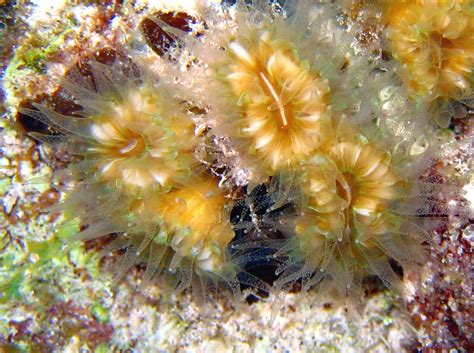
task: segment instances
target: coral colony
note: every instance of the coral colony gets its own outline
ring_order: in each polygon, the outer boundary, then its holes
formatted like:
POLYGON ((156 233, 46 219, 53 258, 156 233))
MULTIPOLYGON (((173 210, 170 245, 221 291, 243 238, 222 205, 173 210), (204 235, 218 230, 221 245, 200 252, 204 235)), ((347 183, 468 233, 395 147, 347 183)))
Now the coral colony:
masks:
POLYGON ((70 114, 63 114, 42 103, 22 112, 50 126, 53 134, 33 134, 40 141, 61 145, 75 157, 71 165, 54 173, 64 197, 60 209, 82 228, 75 241, 109 236, 103 252, 118 252, 117 279, 137 263, 145 266, 144 280, 166 283, 178 292, 189 287, 205 294, 226 286, 238 295, 245 287, 257 293, 315 288, 339 295, 361 297, 366 279, 377 277, 392 290, 403 293, 402 273, 423 263, 423 252, 430 240, 429 232, 453 212, 437 195, 460 191, 430 179, 429 168, 437 162, 441 150, 458 147, 441 143, 436 117, 445 116, 448 104, 468 104, 471 94, 474 47, 471 34, 474 29, 473 9, 468 0, 438 1, 423 0, 382 2, 379 8, 385 28, 382 50, 374 44, 360 39, 364 29, 339 5, 313 1, 288 1, 283 5, 261 1, 216 5, 198 4, 196 15, 143 13, 133 37, 120 48, 97 48, 97 52, 108 49, 110 56, 88 55, 69 70, 60 86, 60 94, 71 102, 70 114))

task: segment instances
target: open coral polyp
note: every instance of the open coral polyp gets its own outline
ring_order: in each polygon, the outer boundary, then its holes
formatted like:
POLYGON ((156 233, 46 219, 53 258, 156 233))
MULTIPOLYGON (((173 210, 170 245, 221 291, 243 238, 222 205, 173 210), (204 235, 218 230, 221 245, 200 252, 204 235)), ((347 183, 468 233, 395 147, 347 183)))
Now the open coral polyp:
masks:
MULTIPOLYGON (((304 264, 288 270, 280 269, 284 273, 278 281, 279 285, 284 286, 299 278, 307 278, 305 286, 311 286, 328 277, 335 280, 336 287, 344 293, 350 287, 352 291, 358 291, 363 277, 375 273, 388 285, 395 287, 399 282, 389 264, 389 257, 398 256, 397 247, 403 248, 399 241, 404 238, 408 245, 410 232, 402 231, 402 225, 410 222, 401 217, 394 209, 394 205, 406 196, 405 178, 397 173, 389 154, 383 152, 375 145, 368 142, 336 141, 331 145, 325 145, 322 151, 307 161, 301 191, 306 198, 300 215, 296 219, 293 240, 297 255, 286 262, 294 265, 300 260, 304 264)), ((413 250, 419 247, 415 241, 413 249, 404 253, 400 261, 406 265, 410 263, 413 250)))
POLYGON ((166 194, 159 194, 146 198, 143 203, 143 212, 137 216, 141 223, 146 223, 154 219, 160 226, 160 231, 166 234, 168 244, 175 253, 175 263, 179 262, 181 258, 187 257, 194 262, 196 269, 215 273, 219 273, 225 261, 225 253, 227 245, 232 239, 234 235, 229 219, 229 213, 226 206, 228 202, 224 191, 220 189, 212 178, 206 180, 197 177, 188 184, 172 190, 166 194))
POLYGON ((230 73, 227 77, 242 109, 242 116, 236 124, 244 141, 251 153, 272 171, 284 168, 295 163, 316 148, 319 144, 320 122, 326 112, 329 89, 328 83, 317 73, 312 71, 307 63, 299 59, 296 49, 291 43, 273 38, 269 31, 254 33, 248 41, 238 40, 229 43, 230 55, 230 73))
POLYGON ((388 27, 387 35, 395 56, 404 66, 404 76, 414 94, 427 95, 434 98, 440 97, 449 98, 465 98, 469 96, 472 90, 471 79, 474 62, 474 43, 472 39, 472 33, 474 29, 474 17, 468 0, 442 1, 431 1, 420 0, 416 1, 392 1, 385 14, 388 27))
POLYGON ((93 141, 88 151, 90 156, 98 161, 99 180, 112 181, 118 180, 128 186, 135 186, 140 188, 169 187, 178 182, 187 175, 194 162, 193 151, 193 133, 194 127, 192 121, 177 110, 167 112, 165 107, 170 104, 159 91, 150 87, 143 86, 125 92, 121 101, 112 100, 100 114, 91 118, 90 131, 93 141))

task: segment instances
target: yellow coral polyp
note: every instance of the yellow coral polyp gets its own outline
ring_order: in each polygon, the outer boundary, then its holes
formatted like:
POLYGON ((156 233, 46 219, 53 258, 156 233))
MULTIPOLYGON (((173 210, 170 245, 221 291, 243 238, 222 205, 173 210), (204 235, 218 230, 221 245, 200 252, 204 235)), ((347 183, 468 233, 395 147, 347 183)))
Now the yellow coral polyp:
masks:
POLYGON ((366 214, 384 210, 388 202, 398 197, 396 185, 398 181, 389 164, 388 157, 378 151, 370 144, 362 145, 352 142, 341 142, 329 148, 327 156, 316 157, 316 164, 308 166, 308 183, 306 192, 310 197, 310 206, 319 212, 330 212, 343 209, 352 209, 355 213, 366 214))
POLYGON ((388 257, 392 254, 384 248, 392 249, 392 242, 398 242, 402 220, 392 208, 404 195, 404 179, 396 173, 390 156, 362 137, 360 142, 353 139, 344 140, 343 136, 351 134, 343 129, 332 145, 326 140, 316 155, 309 159, 305 168, 305 174, 302 184, 302 192, 306 196, 302 211, 294 222, 296 260, 303 258, 305 264, 300 271, 294 274, 286 273, 278 281, 278 285, 283 287, 298 277, 313 274, 307 285, 316 284, 326 276, 333 278, 344 292, 354 284, 357 288, 361 278, 369 273, 378 273, 390 286, 398 282, 388 264, 388 257), (315 269, 321 270, 314 274, 315 269))
POLYGON ((145 218, 153 218, 158 216, 161 220, 163 230, 168 236, 168 242, 170 246, 179 257, 192 258, 197 269, 218 273, 225 261, 225 249, 234 236, 233 230, 229 221, 229 213, 226 206, 228 202, 223 190, 219 189, 217 183, 211 178, 205 180, 195 177, 195 179, 185 186, 174 189, 165 194, 160 194, 145 200, 144 211, 145 218))
POLYGON ((88 151, 97 159, 98 167, 98 179, 105 181, 119 181, 125 185, 142 188, 155 187, 161 188, 171 186, 176 183, 188 173, 194 162, 193 151, 195 143, 193 128, 193 122, 183 114, 173 102, 167 101, 155 90, 150 87, 144 86, 129 89, 120 100, 111 99, 102 114, 92 117, 90 132, 93 141, 88 151), (166 107, 172 105, 176 110, 170 110, 166 107))
POLYGON ((327 261, 345 261, 350 258, 359 264, 358 270, 361 270, 366 262, 363 254, 369 252, 371 257, 376 258, 387 258, 376 237, 398 230, 397 225, 391 223, 389 215, 383 213, 369 216, 353 215, 353 225, 356 223, 358 230, 357 234, 351 235, 342 227, 340 214, 336 212, 331 213, 315 215, 314 214, 302 216, 297 219, 295 225, 295 231, 298 236, 299 247, 302 254, 306 257, 306 261, 316 268, 328 265, 327 261), (331 254, 332 260, 326 259, 323 257, 332 252, 337 245, 338 251, 331 254), (346 232, 347 237, 344 237, 344 229, 346 232))
POLYGON ((339 174, 336 184, 336 189, 340 198, 344 200, 348 207, 352 207, 357 213, 366 214, 383 210, 386 206, 388 201, 392 200, 398 196, 396 185, 398 179, 390 168, 388 157, 375 149, 373 145, 367 144, 361 146, 355 143, 343 142, 332 147, 329 152, 329 157, 333 160, 337 167, 339 174))
POLYGON ((307 63, 299 59, 295 48, 291 43, 273 38, 271 32, 265 31, 256 35, 250 40, 236 39, 227 46, 230 53, 229 69, 230 73, 226 76, 242 110, 242 117, 235 123, 240 135, 248 149, 271 174, 275 171, 295 164, 304 156, 313 151, 319 145, 320 123, 328 108, 327 104, 329 91, 328 82, 312 71, 307 63))
POLYGON ((472 90, 471 83, 472 72, 474 65, 474 42, 471 35, 474 30, 474 17, 468 0, 435 1, 420 0, 416 1, 392 1, 385 14, 387 25, 387 35, 395 57, 403 64, 406 78, 410 88, 415 95, 450 98, 464 98, 469 96, 472 90))
POLYGON ((401 198, 403 180, 395 174, 389 160, 388 156, 380 151, 372 144, 361 144, 354 142, 340 142, 326 148, 324 153, 313 157, 306 167, 306 176, 303 185, 303 192, 307 197, 307 209, 297 220, 295 230, 299 236, 303 251, 311 253, 332 239, 351 241, 356 238, 362 244, 369 245, 368 239, 380 233, 385 223, 381 220, 383 214, 390 211, 390 203, 401 198))

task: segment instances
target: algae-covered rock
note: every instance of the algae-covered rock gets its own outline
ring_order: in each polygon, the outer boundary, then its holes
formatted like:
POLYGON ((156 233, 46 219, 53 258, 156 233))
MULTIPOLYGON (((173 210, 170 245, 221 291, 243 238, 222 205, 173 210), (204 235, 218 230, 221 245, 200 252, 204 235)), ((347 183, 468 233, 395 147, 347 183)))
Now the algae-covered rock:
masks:
MULTIPOLYGON (((0 99, 0 352, 410 352, 416 349, 456 349, 461 352, 473 351, 471 310, 473 229, 469 222, 472 192, 472 102, 465 98, 435 106, 432 102, 412 101, 397 74, 401 67, 385 44, 384 1, 342 1, 294 2, 237 1, 237 8, 229 1, 35 1, 25 3, 0 0, 0 99), (98 184, 95 171, 81 167, 94 159, 90 149, 75 154, 78 141, 91 145, 91 133, 76 128, 87 119, 94 119, 111 96, 103 92, 112 79, 106 65, 120 58, 125 80, 135 78, 134 86, 155 78, 167 90, 177 87, 180 95, 167 97, 181 116, 192 117, 192 124, 160 122, 160 139, 183 145, 190 160, 179 172, 187 175, 171 185, 131 189, 126 205, 114 204, 97 218, 95 206, 102 197, 70 192, 80 183, 98 184), (392 192, 393 177, 382 181, 391 187, 377 189, 371 210, 354 208, 355 182, 333 166, 322 171, 319 156, 335 142, 349 137, 355 146, 343 162, 349 164, 369 149, 369 137, 390 148, 369 158, 380 171, 374 178, 389 174, 387 165, 404 162, 407 155, 418 155, 423 169, 415 181, 429 201, 430 209, 396 210, 419 218, 434 218, 421 233, 402 231, 404 218, 396 218, 397 231, 414 237, 429 253, 417 267, 401 266, 406 257, 397 246, 388 250, 368 238, 343 243, 328 236, 323 246, 315 240, 314 252, 325 250, 308 271, 290 250, 293 230, 311 235, 335 224, 345 238, 349 229, 367 226, 369 212, 371 227, 392 210, 382 200, 406 197, 392 192), (319 150, 313 168, 299 169, 308 152, 297 138, 285 141, 298 151, 297 162, 281 163, 280 159, 260 170, 259 149, 286 131, 291 112, 297 112, 305 130, 316 119, 321 125, 312 136, 322 141, 306 141, 312 153, 319 150), (325 27, 319 22, 305 28, 285 24, 300 5, 308 9, 308 19, 320 19, 321 6, 331 6, 332 22, 325 27), (332 39, 318 37, 315 43, 328 49, 313 61, 300 59, 295 51, 314 52, 303 41, 314 30, 333 34, 332 39), (338 206, 346 222, 319 220, 295 225, 296 215, 332 217, 336 214, 316 209, 319 201, 338 206), (277 23, 270 30, 246 28, 247 33, 237 33, 234 27, 249 20, 241 14, 251 14, 262 27, 268 24, 258 16, 263 14, 277 23), (244 141, 269 120, 268 116, 282 119, 283 125, 260 134, 255 146, 244 141), (313 105, 291 110, 291 97, 298 96, 298 104, 310 104, 315 81, 325 109, 313 105), (205 178, 214 181, 200 199, 191 195, 205 178), (326 178, 314 178, 307 188, 300 187, 306 174, 315 170, 326 178), (352 248, 364 242, 371 251, 368 261, 352 248), (208 234, 222 228, 227 233, 222 245, 208 234), (449 126, 438 127, 433 115, 451 118, 449 126), (447 146, 442 153, 420 156, 438 145, 447 146), (254 45, 259 51, 254 61, 244 44, 254 45), (302 30, 295 38, 283 30, 293 26, 302 30), (374 272, 370 262, 382 258, 379 274, 374 272), (105 215, 112 219, 105 232, 99 227, 105 215), (354 57, 340 56, 343 47, 354 51, 354 57), (217 208, 223 211, 203 218, 205 212, 217 208), (205 208, 217 194, 221 203, 205 208), (150 76, 133 75, 142 66, 150 76), (156 195, 160 208, 146 202, 156 195), (406 139, 414 142, 410 151, 401 141, 406 139), (306 188, 316 196, 308 203, 306 188), (338 117, 319 121, 319 114, 338 117), (67 119, 75 119, 76 129, 71 129, 67 119), (330 62, 328 52, 342 60, 330 62), (243 113, 246 120, 232 124, 243 113), (252 125, 252 115, 263 115, 252 125), (224 85, 230 80, 236 93, 224 85), (351 285, 357 286, 357 298, 353 295, 351 285), (324 264, 339 268, 326 271, 324 264), (351 41, 340 39, 349 32, 351 41), (338 179, 330 171, 336 171, 343 177, 338 179), (65 178, 77 171, 78 178, 65 178), (225 57, 223 66, 215 58, 225 57), (346 103, 342 95, 352 94, 346 103), (346 122, 357 129, 345 129, 346 122), (323 261, 331 255, 337 260, 323 261)), ((138 122, 131 117, 126 147, 108 139, 119 135, 117 125, 96 127, 103 154, 121 160, 100 165, 104 176, 113 165, 137 185, 152 184, 165 177, 154 170, 145 184, 138 173, 131 175, 123 155, 148 153, 158 159, 164 151, 141 142, 140 137, 153 138, 154 129, 147 135, 134 132, 138 122)), ((110 190, 123 190, 115 175, 96 188, 108 198, 110 190)), ((127 102, 130 111, 147 104, 132 95, 127 102)), ((162 169, 177 170, 178 150, 162 169)), ((362 179, 377 169, 371 166, 357 170, 362 179)), ((125 83, 117 88, 115 99, 123 102, 125 83)), ((393 235, 379 224, 371 234, 393 235)), ((466 10, 461 18, 473 22, 472 13, 466 10)), ((148 100, 159 86, 151 81, 148 100)), ((131 115, 114 106, 117 117, 131 115)), ((273 155, 271 146, 264 153, 273 155)))

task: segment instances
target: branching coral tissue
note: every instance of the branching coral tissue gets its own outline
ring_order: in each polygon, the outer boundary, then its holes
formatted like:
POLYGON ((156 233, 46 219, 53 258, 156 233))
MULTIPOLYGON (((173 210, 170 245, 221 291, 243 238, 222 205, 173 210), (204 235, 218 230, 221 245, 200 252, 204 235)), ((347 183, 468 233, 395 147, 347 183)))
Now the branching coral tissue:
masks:
MULTIPOLYGON (((64 213, 64 229, 75 225, 78 229, 64 246, 83 240, 94 245, 103 255, 113 254, 115 279, 119 282, 130 269, 140 267, 143 283, 157 283, 173 294, 187 290, 203 299, 216 295, 275 300, 290 292, 315 291, 319 296, 360 304, 371 285, 388 288, 401 298, 402 305, 414 289, 405 285, 406 276, 423 270, 434 235, 455 219, 469 220, 471 210, 462 203, 467 176, 446 181, 438 168, 447 154, 471 147, 472 138, 461 136, 455 128, 465 124, 472 112, 474 52, 474 10, 469 0, 331 1, 239 1, 219 4, 199 0, 189 13, 176 9, 156 11, 129 5, 127 32, 114 27, 115 46, 97 44, 78 53, 55 85, 55 92, 38 92, 17 105, 18 120, 29 119, 44 127, 29 134, 44 147, 69 156, 69 162, 52 172, 53 185, 61 197, 49 211, 64 213)), ((7 76, 5 86, 14 82, 7 76)))

